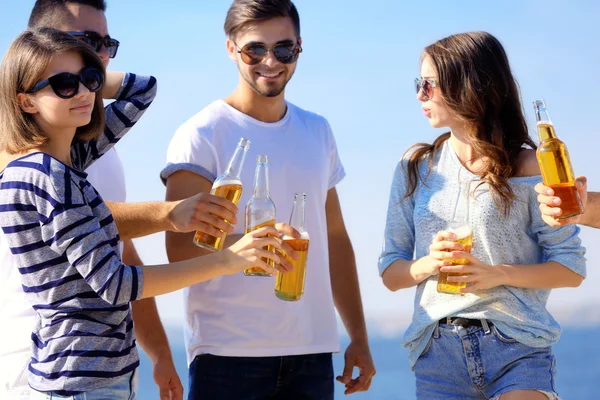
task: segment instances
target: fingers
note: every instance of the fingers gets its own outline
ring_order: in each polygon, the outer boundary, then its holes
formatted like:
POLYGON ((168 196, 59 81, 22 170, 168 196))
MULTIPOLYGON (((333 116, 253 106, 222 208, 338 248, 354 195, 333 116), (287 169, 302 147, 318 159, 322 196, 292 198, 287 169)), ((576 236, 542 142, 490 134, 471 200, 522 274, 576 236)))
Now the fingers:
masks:
POLYGON ((292 263, 284 257, 280 257, 281 262, 280 263, 275 265, 275 268, 280 271, 284 273, 290 272, 294 270, 294 267, 292 263))
POLYGON ((583 190, 587 189, 587 178, 583 176, 579 176, 575 181, 575 185, 578 190, 583 190))
POLYGON ((237 215, 239 211, 238 207, 232 202, 222 197, 209 194, 203 193, 205 195, 207 202, 214 204, 223 208, 233 215, 237 215))
POLYGON ((276 226, 277 229, 281 234, 293 237, 293 238, 300 239, 302 234, 288 224, 286 223, 277 223, 276 226))
POLYGON ((249 235, 253 238, 263 238, 268 236, 272 236, 271 237, 275 243, 276 241, 276 246, 278 249, 282 247, 281 246, 280 241, 279 241, 274 238, 279 236, 279 234, 278 230, 273 227, 270 227, 266 226, 253 231, 247 234, 249 235))
POLYGON ((430 248, 430 252, 443 251, 443 250, 452 251, 460 251, 464 250, 464 246, 456 242, 445 240, 441 240, 443 241, 436 241, 431 244, 430 248))
POLYGON ((280 241, 281 245, 281 252, 285 254, 286 256, 291 258, 294 260, 298 260, 299 256, 297 252, 288 244, 283 240, 281 239, 277 239, 280 241))
POLYGON ((200 230, 206 233, 208 233, 214 236, 221 236, 219 235, 215 235, 212 231, 222 231, 225 233, 230 234, 234 232, 234 228, 232 224, 226 222, 222 219, 210 214, 201 213, 197 213, 194 218, 195 220, 196 230, 200 230), (213 229, 209 232, 199 228, 201 226, 208 226, 213 229))
POLYGON ((534 187, 534 190, 539 194, 549 196, 554 196, 554 191, 550 187, 546 186, 541 182, 534 187))
POLYGON ((441 231, 436 234, 436 235, 433 241, 434 243, 446 240, 447 241, 453 241, 457 239, 456 235, 454 233, 447 231, 441 231))
POLYGON ((205 221, 211 217, 215 220, 224 220, 228 221, 232 224, 237 224, 237 219, 236 214, 225 208, 219 205, 208 203, 210 204, 198 204, 196 207, 196 218, 205 221))

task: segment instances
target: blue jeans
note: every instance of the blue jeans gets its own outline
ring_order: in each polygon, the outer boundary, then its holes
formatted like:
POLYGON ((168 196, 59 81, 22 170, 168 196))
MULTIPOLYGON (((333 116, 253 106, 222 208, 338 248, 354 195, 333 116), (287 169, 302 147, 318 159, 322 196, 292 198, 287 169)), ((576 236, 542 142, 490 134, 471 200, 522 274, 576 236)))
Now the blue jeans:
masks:
POLYGON ((334 390, 334 382, 332 358, 332 354, 320 354, 277 357, 225 357, 206 354, 196 357, 190 366, 190 384, 188 400, 202 400, 206 399, 233 400, 333 400, 334 390))
POLYGON ((134 371, 122 376, 119 380, 109 386, 104 387, 84 392, 71 396, 62 396, 47 392, 39 392, 32 390, 31 400, 105 400, 136 400, 137 380, 137 369, 134 371))
POLYGON ((522 344, 503 334, 493 325, 484 323, 484 327, 466 327, 447 325, 438 325, 427 347, 416 363, 415 367, 417 398, 430 400, 441 399, 464 400, 469 399, 494 399, 507 392, 517 390, 533 390, 543 392, 550 398, 555 398, 555 359, 550 348, 535 348, 522 344))

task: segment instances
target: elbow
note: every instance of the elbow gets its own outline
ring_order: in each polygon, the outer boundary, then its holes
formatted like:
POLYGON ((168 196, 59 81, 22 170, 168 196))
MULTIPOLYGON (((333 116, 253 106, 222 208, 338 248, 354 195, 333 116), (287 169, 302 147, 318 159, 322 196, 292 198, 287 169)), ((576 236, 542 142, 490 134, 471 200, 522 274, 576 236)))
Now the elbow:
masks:
POLYGON ((582 276, 576 273, 573 273, 574 276, 570 279, 568 283, 569 283, 567 287, 576 288, 580 286, 583 282, 585 278, 582 276))
POLYGON ((389 290, 393 292, 395 292, 403 288, 402 287, 391 275, 392 274, 386 274, 387 271, 385 271, 382 276, 382 280, 385 287, 389 290))

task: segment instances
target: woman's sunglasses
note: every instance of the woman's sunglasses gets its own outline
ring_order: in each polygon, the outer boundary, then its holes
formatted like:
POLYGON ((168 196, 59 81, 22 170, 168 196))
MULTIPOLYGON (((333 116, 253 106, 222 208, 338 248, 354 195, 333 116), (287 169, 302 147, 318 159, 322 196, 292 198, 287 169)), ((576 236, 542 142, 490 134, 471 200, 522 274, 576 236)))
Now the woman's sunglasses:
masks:
POLYGON ((65 72, 64 73, 60 73, 38 83, 29 91, 26 93, 34 93, 39 91, 48 86, 50 86, 58 97, 65 99, 70 99, 77 95, 79 88, 79 83, 83 84, 90 92, 96 92, 101 89, 104 81, 104 77, 100 70, 93 67, 91 67, 84 70, 78 75, 65 72))
POLYGON ((234 41, 234 44, 238 52, 241 56, 243 62, 248 65, 256 65, 261 63, 268 55, 270 50, 276 59, 283 64, 290 64, 296 61, 299 55, 302 51, 300 44, 289 41, 290 42, 279 43, 270 48, 263 43, 252 42, 245 45, 240 49, 234 41))
POLYGON ((420 89, 423 91, 423 95, 426 100, 429 100, 433 98, 433 88, 437 87, 438 83, 435 79, 430 79, 416 78, 414 82, 415 84, 416 93, 419 94, 420 89))
POLYGON ((67 32, 77 38, 83 41, 91 47, 97 52, 100 52, 103 46, 108 50, 109 58, 113 58, 116 56, 120 42, 117 40, 112 38, 108 35, 103 37, 96 32, 92 31, 85 31, 81 32, 67 32))

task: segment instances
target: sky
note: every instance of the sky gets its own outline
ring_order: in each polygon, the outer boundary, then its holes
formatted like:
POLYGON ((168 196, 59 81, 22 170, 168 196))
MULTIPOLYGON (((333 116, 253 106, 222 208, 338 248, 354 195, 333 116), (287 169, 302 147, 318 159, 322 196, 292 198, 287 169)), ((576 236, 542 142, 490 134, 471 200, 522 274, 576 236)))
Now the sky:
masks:
MULTIPOLYGON (((338 188, 344 218, 355 250, 365 312, 375 334, 395 334, 409 321, 412 310, 414 289, 391 293, 382 284, 377 272, 377 259, 381 249, 389 192, 394 169, 403 152, 415 142, 430 142, 443 132, 432 129, 422 113, 413 88, 413 79, 419 75, 419 57, 424 46, 451 34, 482 29, 493 34, 503 43, 522 92, 523 105, 532 136, 536 136, 532 101, 541 97, 545 99, 559 136, 568 145, 576 175, 588 175, 590 190, 600 190, 600 172, 596 149, 600 143, 594 100, 600 89, 597 73, 600 57, 598 48, 600 3, 592 1, 510 0, 493 2, 431 0, 427 2, 384 0, 296 0, 301 19, 304 52, 300 56, 297 70, 286 91, 287 99, 297 105, 325 116, 332 126, 347 175, 338 188)), ((158 96, 140 122, 117 146, 125 168, 129 201, 164 200, 165 189, 158 175, 165 164, 166 149, 176 128, 215 99, 227 97, 238 83, 237 69, 227 56, 222 26, 230 0, 192 1, 109 0, 107 14, 110 34, 122 43, 109 69, 155 75, 159 82, 158 96)), ((600 313, 590 305, 600 303, 600 249, 600 231, 584 228, 580 234, 588 251, 588 277, 580 288, 555 290, 548 305, 564 322, 584 309, 600 323, 600 313)), ((0 54, 4 54, 10 43, 26 26, 33 0, 0 0, 0 54)), ((163 233, 136 240, 137 248, 146 264, 166 263, 163 233)), ((166 325, 180 326, 183 318, 181 292, 158 297, 161 317, 166 325)))

